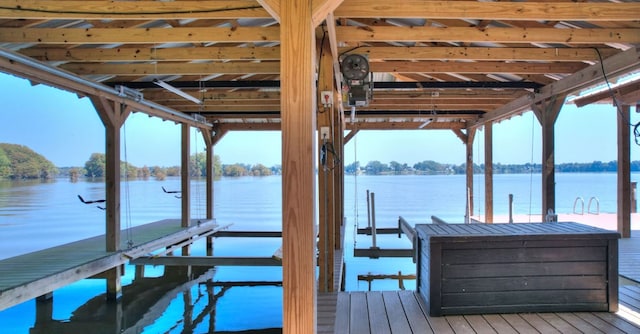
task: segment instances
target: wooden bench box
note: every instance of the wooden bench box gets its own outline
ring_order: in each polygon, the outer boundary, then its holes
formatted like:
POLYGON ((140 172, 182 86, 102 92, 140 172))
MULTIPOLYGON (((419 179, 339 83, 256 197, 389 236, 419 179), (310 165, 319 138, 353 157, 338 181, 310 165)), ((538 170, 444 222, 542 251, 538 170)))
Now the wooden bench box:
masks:
POLYGON ((451 224, 447 225, 425 224, 415 226, 418 236, 417 289, 427 304, 431 316, 462 314, 534 312, 605 311, 615 312, 618 308, 618 233, 575 223, 519 223, 515 224, 451 224))

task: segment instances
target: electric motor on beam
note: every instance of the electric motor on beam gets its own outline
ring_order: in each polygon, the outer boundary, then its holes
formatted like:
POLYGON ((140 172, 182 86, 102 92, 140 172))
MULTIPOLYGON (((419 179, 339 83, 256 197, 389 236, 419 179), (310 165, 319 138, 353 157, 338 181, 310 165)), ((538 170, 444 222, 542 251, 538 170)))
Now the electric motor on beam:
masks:
POLYGON ((356 107, 368 106, 371 100, 372 94, 371 74, 367 57, 363 55, 355 54, 350 54, 343 57, 341 61, 341 71, 343 75, 343 87, 342 85, 343 102, 345 106, 356 107))

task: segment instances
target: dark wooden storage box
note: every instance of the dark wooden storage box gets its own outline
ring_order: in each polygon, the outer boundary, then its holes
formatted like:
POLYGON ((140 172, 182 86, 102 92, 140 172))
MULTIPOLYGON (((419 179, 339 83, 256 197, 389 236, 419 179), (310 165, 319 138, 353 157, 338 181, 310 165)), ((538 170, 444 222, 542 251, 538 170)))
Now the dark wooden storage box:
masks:
POLYGON ((518 223, 514 224, 451 224, 445 225, 427 224, 415 226, 418 236, 417 289, 428 305, 430 316, 462 314, 533 312, 603 311, 615 312, 618 308, 618 233, 575 223, 518 223))

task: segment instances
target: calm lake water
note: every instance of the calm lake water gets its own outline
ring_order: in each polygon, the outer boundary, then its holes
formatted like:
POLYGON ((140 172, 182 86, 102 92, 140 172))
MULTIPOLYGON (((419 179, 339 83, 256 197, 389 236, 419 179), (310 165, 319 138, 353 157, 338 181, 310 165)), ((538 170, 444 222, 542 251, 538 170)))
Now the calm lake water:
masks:
MULTIPOLYGON (((189 279, 180 269, 146 266, 143 277, 136 277, 134 266, 127 266, 123 282, 123 299, 118 307, 104 302, 105 282, 99 279, 85 280, 55 291, 52 309, 36 311, 36 302, 30 301, 0 312, 0 327, 3 333, 74 333, 95 332, 98 327, 101 333, 203 333, 264 329, 265 333, 278 332, 281 326, 282 290, 278 285, 250 286, 229 286, 228 282, 262 281, 277 282, 281 280, 281 268, 265 267, 223 267, 194 271, 189 279)), ((452 223, 464 221, 466 189, 464 175, 442 175, 424 176, 408 175, 404 176, 345 176, 345 214, 347 218, 347 233, 345 239, 347 270, 347 290, 368 290, 368 283, 357 279, 358 274, 415 274, 415 266, 410 259, 375 259, 354 258, 351 249, 371 247, 371 237, 353 235, 354 226, 367 226, 366 189, 375 193, 376 220, 378 227, 395 227, 400 215, 411 224, 428 223, 432 214, 452 223)), ((80 195, 86 200, 104 198, 103 180, 70 182, 64 178, 49 182, 29 181, 0 181, 0 259, 18 255, 104 233, 104 212, 95 205, 83 205, 76 196, 80 195)), ((230 230, 281 230, 281 180, 280 176, 224 178, 215 182, 215 216, 221 225, 232 224, 230 230)), ((180 179, 154 180, 130 180, 122 185, 123 199, 122 229, 180 215, 180 200, 162 191, 180 189, 180 179)), ((600 212, 616 212, 616 174, 571 174, 556 174, 558 213, 570 213, 576 196, 586 201, 593 195, 600 200, 600 212)), ((494 214, 506 215, 508 211, 508 194, 514 194, 514 211, 518 214, 540 214, 540 175, 517 174, 513 175, 496 175, 494 179, 494 214)), ((222 256, 271 256, 280 245, 278 238, 254 239, 215 239, 214 254, 222 256)), ((203 218, 205 210, 205 185, 203 180, 194 180, 192 186, 193 218, 203 218)), ((378 246, 384 248, 410 248, 410 243, 404 238, 379 235, 378 246)), ((483 175, 476 175, 475 180, 475 214, 484 215, 483 175)), ((380 280, 372 283, 372 290, 398 290, 398 281, 380 280)), ((197 242, 191 251, 195 255, 205 255, 204 242, 197 242)), ((407 289, 415 289, 415 281, 408 280, 403 283, 407 289)), ((632 174, 632 181, 637 181, 640 174, 632 174)))

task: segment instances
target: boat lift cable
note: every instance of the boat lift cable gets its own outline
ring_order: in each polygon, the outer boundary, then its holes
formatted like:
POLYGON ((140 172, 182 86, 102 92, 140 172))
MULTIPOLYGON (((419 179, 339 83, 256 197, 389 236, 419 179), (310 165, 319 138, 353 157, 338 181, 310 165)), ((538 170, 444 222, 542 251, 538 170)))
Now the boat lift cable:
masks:
POLYGON ((130 193, 129 186, 129 166, 127 152, 126 120, 123 125, 123 143, 125 168, 124 172, 125 184, 125 220, 127 240, 127 248, 130 249, 133 247, 133 243, 131 217, 130 193))

